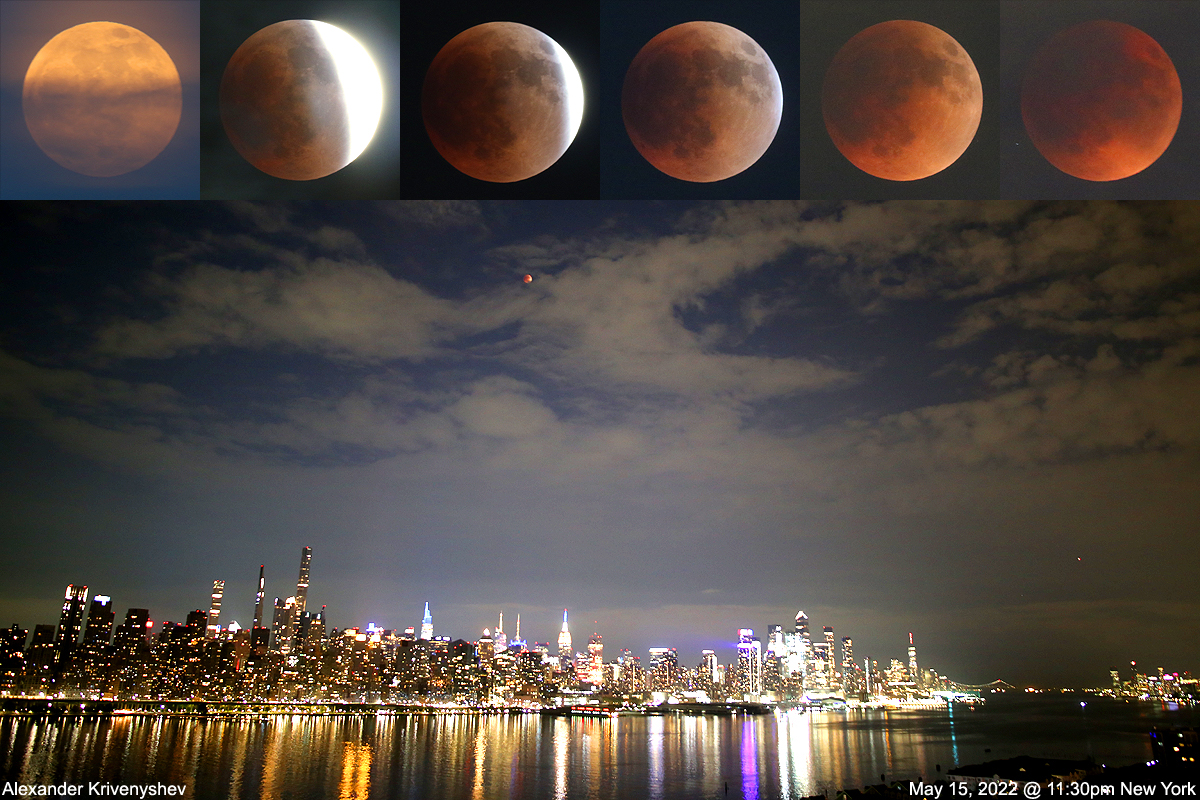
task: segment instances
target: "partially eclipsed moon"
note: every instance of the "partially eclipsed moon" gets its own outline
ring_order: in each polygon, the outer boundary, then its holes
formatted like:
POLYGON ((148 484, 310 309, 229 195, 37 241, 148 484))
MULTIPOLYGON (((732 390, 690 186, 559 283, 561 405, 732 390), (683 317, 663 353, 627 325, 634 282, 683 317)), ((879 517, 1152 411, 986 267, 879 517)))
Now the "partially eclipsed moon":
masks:
POLYGON ((955 162, 972 142, 980 122, 982 111, 982 83, 971 58, 955 39, 935 26, 912 20, 892 20, 867 27, 849 40, 836 54, 825 76, 822 92, 822 111, 828 133, 839 151, 855 166, 873 176, 896 181, 918 180, 940 172, 955 162))
POLYGON ((774 139, 782 116, 783 92, 777 72, 767 53, 749 36, 735 28, 717 22, 695 21, 674 26, 656 35, 636 55, 627 72, 622 91, 622 112, 627 132, 637 150, 657 169, 678 179, 699 182, 723 180, 744 171, 761 157, 774 139))
POLYGON ((1097 20, 1072 26, 1051 37, 1031 59, 1022 87, 1022 116, 1033 144, 1050 163, 1067 174, 1091 181, 1114 181, 1141 172, 1161 156, 1173 139, 1181 117, 1182 93, 1179 77, 1169 57, 1152 37, 1132 26, 1120 22, 1097 20))
POLYGON ((515 182, 539 174, 557 161, 573 141, 582 120, 584 97, 580 75, 566 51, 550 37, 532 27, 510 22, 492 22, 475 26, 458 34, 439 51, 427 71, 422 90, 422 111, 425 127, 435 148, 456 169, 474 178, 494 182, 515 182))
POLYGON ((221 81, 219 105, 222 123, 233 146, 251 165, 272 176, 293 180, 312 180, 338 171, 356 159, 371 141, 381 116, 383 93, 381 78, 366 49, 345 31, 323 22, 311 20, 288 20, 269 25, 248 38, 231 57, 221 81))
POLYGON ((128 173, 152 161, 172 140, 182 115, 182 92, 178 73, 171 58, 157 42, 136 28, 114 22, 91 22, 74 26, 56 35, 39 50, 26 72, 22 96, 25 121, 34 141, 51 159, 71 171, 94 177, 110 177, 128 173))

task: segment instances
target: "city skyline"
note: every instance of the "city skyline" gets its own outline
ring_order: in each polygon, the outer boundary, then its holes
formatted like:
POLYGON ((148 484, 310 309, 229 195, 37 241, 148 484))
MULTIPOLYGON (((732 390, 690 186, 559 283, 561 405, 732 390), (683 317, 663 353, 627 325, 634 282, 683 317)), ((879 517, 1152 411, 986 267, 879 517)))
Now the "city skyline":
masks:
POLYGON ((681 653, 721 648, 739 627, 787 622, 798 608, 854 638, 860 653, 890 653, 896 632, 916 631, 932 663, 967 683, 1011 676, 1042 685, 1090 684, 1091 670, 1132 661, 1191 669, 1200 658, 1200 609, 1189 586, 1197 552, 1197 293, 1200 209, 1196 203, 1028 202, 610 202, 526 203, 453 201, 314 204, 4 204, 4 238, 11 265, 0 300, 0 418, 8 575, 0 591, 0 622, 46 623, 54 588, 76 580, 173 621, 210 604, 214 580, 224 580, 221 615, 246 623, 264 563, 266 598, 295 596, 295 549, 315 551, 309 609, 325 604, 336 622, 404 629, 428 600, 447 629, 466 634, 520 612, 527 638, 554 642, 555 631, 539 629, 569 606, 575 620, 605 620, 604 641, 642 652, 676 630, 681 653))

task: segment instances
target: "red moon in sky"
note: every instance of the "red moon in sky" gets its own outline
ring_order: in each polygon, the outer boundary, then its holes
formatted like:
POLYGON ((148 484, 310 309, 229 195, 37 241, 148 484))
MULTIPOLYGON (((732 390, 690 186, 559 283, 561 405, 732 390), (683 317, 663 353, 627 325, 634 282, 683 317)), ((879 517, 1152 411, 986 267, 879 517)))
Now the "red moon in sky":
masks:
POLYGON ((711 182, 734 176, 754 164, 772 143, 782 117, 783 95, 779 76, 769 56, 752 38, 735 28, 717 22, 695 21, 673 26, 651 39, 634 58, 625 77, 622 94, 622 112, 627 132, 638 151, 656 168, 673 177, 694 182, 711 182))
POLYGON ((1054 35, 1039 49, 1028 66, 1022 86, 1022 117, 1033 144, 1050 163, 1067 174, 1091 181, 1112 181, 1139 173, 1159 158, 1173 140, 1181 116, 1182 94, 1179 77, 1168 55, 1152 37, 1128 24, 1105 20, 1096 20, 1075 25, 1054 35))
POLYGON ((532 282, 533 278, 531 274, 527 274, 523 276, 523 282, 527 284, 532 282))
POLYGON ((873 176, 896 181, 916 180, 938 173, 955 162, 972 142, 978 128, 982 111, 982 85, 973 61, 954 38, 930 24, 908 20, 893 20, 874 25, 859 32, 842 46, 827 69, 822 91, 822 109, 826 128, 837 149, 858 168, 873 176))
POLYGON ((269 25, 249 37, 234 53, 227 65, 220 84, 219 107, 223 126, 234 148, 251 164, 271 176, 291 180, 314 180, 338 171, 357 158, 370 141, 378 124, 382 103, 382 88, 378 72, 366 51, 349 34, 334 26, 316 20, 286 20, 269 25))
POLYGON ((454 37, 440 50, 427 71, 422 90, 422 113, 425 127, 435 148, 456 169, 474 178, 494 182, 515 182, 539 174, 555 163, 572 143, 582 119, 584 97, 580 75, 565 50, 547 35, 531 27, 513 22, 491 22, 472 27, 454 37))

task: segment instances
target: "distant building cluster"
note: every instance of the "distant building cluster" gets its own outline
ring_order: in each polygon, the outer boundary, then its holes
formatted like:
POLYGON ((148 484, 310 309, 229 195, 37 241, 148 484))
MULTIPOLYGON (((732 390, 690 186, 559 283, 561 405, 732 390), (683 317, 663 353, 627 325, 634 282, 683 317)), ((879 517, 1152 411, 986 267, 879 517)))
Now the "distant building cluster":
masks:
MULTIPOLYGON (((603 637, 594 631, 577 650, 565 608, 557 643, 525 641, 519 614, 511 637, 505 631, 504 613, 474 641, 435 634, 433 616, 426 602, 419 629, 328 628, 324 606, 314 612, 308 603, 312 549, 304 547, 294 596, 275 598, 270 621, 266 620, 265 565, 260 567, 253 622, 250 627, 221 623, 225 581, 214 580, 208 610, 196 609, 181 623, 169 621, 156 628, 146 608, 130 608, 119 626, 110 596, 96 594, 89 599, 87 586, 67 585, 58 626, 38 624, 31 634, 17 625, 0 632, 0 695, 131 700, 365 702, 534 707, 690 703, 797 703, 822 705, 943 702, 979 694, 920 665, 911 633, 906 661, 894 659, 885 667, 869 659, 856 660, 852 637, 837 637, 828 625, 814 638, 806 613, 799 612, 790 631, 779 625, 767 625, 765 641, 748 628, 737 630, 736 659, 721 665, 714 650, 704 650, 695 668, 681 664, 676 647, 651 647, 645 660, 625 648, 606 661, 603 637)), ((1138 676, 1121 684, 1114 669, 1114 693, 1166 697, 1190 679, 1172 675, 1138 676)))
POLYGON ((1105 688, 1105 693, 1118 697, 1163 700, 1191 700, 1200 695, 1200 681, 1188 672, 1178 673, 1168 673, 1161 667, 1157 667, 1156 674, 1138 671, 1136 662, 1130 662, 1130 677, 1122 680, 1121 671, 1116 667, 1110 668, 1111 687, 1105 688))

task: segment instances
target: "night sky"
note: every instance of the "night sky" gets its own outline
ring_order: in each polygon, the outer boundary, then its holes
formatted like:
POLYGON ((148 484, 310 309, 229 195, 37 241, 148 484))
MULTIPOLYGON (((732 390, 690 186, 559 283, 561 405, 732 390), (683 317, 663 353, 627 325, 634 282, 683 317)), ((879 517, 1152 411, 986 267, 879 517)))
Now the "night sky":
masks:
POLYGON ((1200 260, 1200 206, 1194 203, 502 202, 465 201, 275 205, 219 202, 5 204, 0 207, 6 265, 0 290, 0 505, 4 521, 0 624, 55 622, 67 582, 112 596, 118 611, 147 606, 157 622, 206 606, 212 579, 227 580, 223 622, 250 623, 259 564, 266 564, 268 598, 293 594, 301 546, 313 546, 311 605, 327 605, 332 626, 416 627, 428 600, 437 633, 473 639, 504 610, 509 634, 519 611, 526 639, 553 642, 565 606, 578 643, 597 628, 611 658, 620 647, 676 646, 689 666, 710 646, 728 664, 739 627, 789 626, 797 611, 854 639, 859 658, 902 659, 912 630, 922 664, 966 682, 1103 684, 1113 664, 1200 670, 1200 609, 1193 576, 1200 559, 1200 260))

